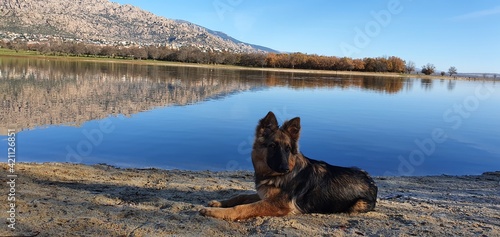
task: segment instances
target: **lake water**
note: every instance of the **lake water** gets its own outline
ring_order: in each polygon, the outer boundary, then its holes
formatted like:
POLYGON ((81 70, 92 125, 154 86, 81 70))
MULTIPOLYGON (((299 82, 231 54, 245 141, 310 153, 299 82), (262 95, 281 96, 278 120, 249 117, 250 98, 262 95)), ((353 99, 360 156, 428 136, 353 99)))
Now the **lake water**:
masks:
POLYGON ((69 162, 90 164, 103 163, 121 167, 181 169, 198 170, 252 170, 250 155, 254 132, 258 121, 269 111, 274 111, 280 122, 297 116, 301 117, 302 129, 299 148, 306 156, 342 166, 357 166, 377 175, 479 174, 485 171, 500 170, 500 89, 498 83, 490 81, 465 81, 326 75, 183 67, 154 66, 132 64, 83 62, 0 57, 0 134, 1 162, 7 162, 7 129, 15 129, 17 133, 17 162, 69 162))

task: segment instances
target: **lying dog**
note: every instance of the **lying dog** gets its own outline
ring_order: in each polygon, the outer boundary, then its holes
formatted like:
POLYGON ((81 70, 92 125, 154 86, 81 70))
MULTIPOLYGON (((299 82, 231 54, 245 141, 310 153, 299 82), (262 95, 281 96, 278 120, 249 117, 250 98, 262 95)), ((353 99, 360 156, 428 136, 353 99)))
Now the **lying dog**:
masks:
POLYGON ((298 142, 300 131, 300 118, 298 117, 286 122, 280 127, 274 114, 270 111, 259 123, 256 129, 256 137, 253 145, 252 160, 255 172, 255 182, 257 194, 237 196, 231 199, 222 201, 211 201, 208 205, 212 208, 205 208, 200 211, 201 215, 230 220, 241 220, 261 216, 281 216, 299 213, 359 213, 371 211, 375 208, 378 188, 372 179, 366 172, 356 168, 349 168, 330 165, 324 162, 307 158, 299 151, 298 142))

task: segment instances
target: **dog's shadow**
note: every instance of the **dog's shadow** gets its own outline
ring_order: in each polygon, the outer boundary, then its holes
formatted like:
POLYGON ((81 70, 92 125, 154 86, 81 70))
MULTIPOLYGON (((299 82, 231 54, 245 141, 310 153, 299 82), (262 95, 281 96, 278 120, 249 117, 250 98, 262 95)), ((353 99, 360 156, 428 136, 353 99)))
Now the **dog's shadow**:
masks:
MULTIPOLYGON (((206 221, 206 217, 199 215, 199 211, 213 199, 226 199, 230 196, 252 191, 224 187, 216 188, 206 185, 197 186, 193 185, 183 186, 167 185, 163 188, 139 186, 131 184, 114 184, 105 180, 88 181, 71 180, 67 181, 26 175, 24 178, 35 185, 35 190, 25 191, 31 194, 19 197, 27 203, 18 205, 28 207, 31 214, 45 221, 69 221, 77 225, 90 218, 99 223, 111 223, 115 225, 132 226, 137 227, 127 231, 133 233, 136 228, 144 228, 153 230, 161 229, 168 233, 173 226, 180 226, 179 229, 188 228, 186 223, 193 221, 200 222, 206 221)), ((89 232, 108 233, 103 235, 115 236, 123 234, 123 231, 110 230, 104 225, 90 225, 86 227, 89 232)), ((32 231, 29 233, 43 233, 39 226, 27 222, 18 224, 20 229, 32 231)))
POLYGON ((66 182, 60 181, 53 181, 37 179, 34 182, 44 186, 71 189, 77 192, 84 192, 96 195, 103 195, 108 198, 116 200, 120 204, 126 203, 129 204, 140 204, 154 202, 163 199, 170 201, 190 203, 196 205, 205 205, 211 200, 227 199, 229 197, 245 193, 247 194, 252 193, 252 190, 245 190, 229 188, 218 190, 185 190, 172 187, 168 187, 160 189, 155 188, 141 187, 127 185, 123 185, 96 183, 66 182))

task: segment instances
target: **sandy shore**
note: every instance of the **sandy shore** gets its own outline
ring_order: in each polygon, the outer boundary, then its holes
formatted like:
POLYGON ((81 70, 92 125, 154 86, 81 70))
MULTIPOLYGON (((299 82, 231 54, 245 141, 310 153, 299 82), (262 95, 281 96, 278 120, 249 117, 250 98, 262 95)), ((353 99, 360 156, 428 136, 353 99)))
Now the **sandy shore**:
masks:
POLYGON ((211 199, 222 199, 241 193, 251 193, 253 189, 253 174, 249 172, 208 172, 148 169, 120 169, 105 165, 84 165, 53 163, 38 164, 24 163, 16 164, 15 171, 16 222, 14 231, 9 230, 6 217, 9 206, 6 202, 9 191, 7 182, 8 164, 0 163, 2 181, 1 190, 2 196, 2 225, 0 229, 0 236, 172 236, 238 236, 242 235, 265 236, 489 236, 500 236, 500 172, 489 172, 479 176, 379 177, 375 177, 379 190, 379 198, 375 212, 357 215, 335 214, 327 215, 309 214, 281 217, 268 217, 239 222, 230 222, 201 216, 197 213, 211 199))

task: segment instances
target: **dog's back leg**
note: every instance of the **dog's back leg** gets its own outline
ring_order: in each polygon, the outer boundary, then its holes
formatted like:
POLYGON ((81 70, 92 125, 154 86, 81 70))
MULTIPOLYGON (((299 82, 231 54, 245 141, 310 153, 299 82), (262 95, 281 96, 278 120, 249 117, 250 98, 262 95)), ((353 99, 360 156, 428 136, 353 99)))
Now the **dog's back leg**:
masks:
POLYGON ((364 199, 358 199, 354 205, 349 209, 349 213, 361 213, 368 212, 373 210, 375 206, 375 203, 373 202, 368 201, 364 199))
POLYGON ((290 213, 292 210, 288 204, 282 203, 273 203, 266 200, 262 200, 260 201, 248 204, 239 205, 229 208, 205 208, 200 210, 200 214, 205 216, 209 216, 221 219, 232 220, 242 220, 260 216, 284 216, 290 213))
POLYGON ((246 195, 239 195, 227 200, 219 201, 213 200, 209 202, 208 206, 213 207, 233 207, 239 205, 253 203, 258 201, 261 200, 258 194, 250 194, 246 195))

